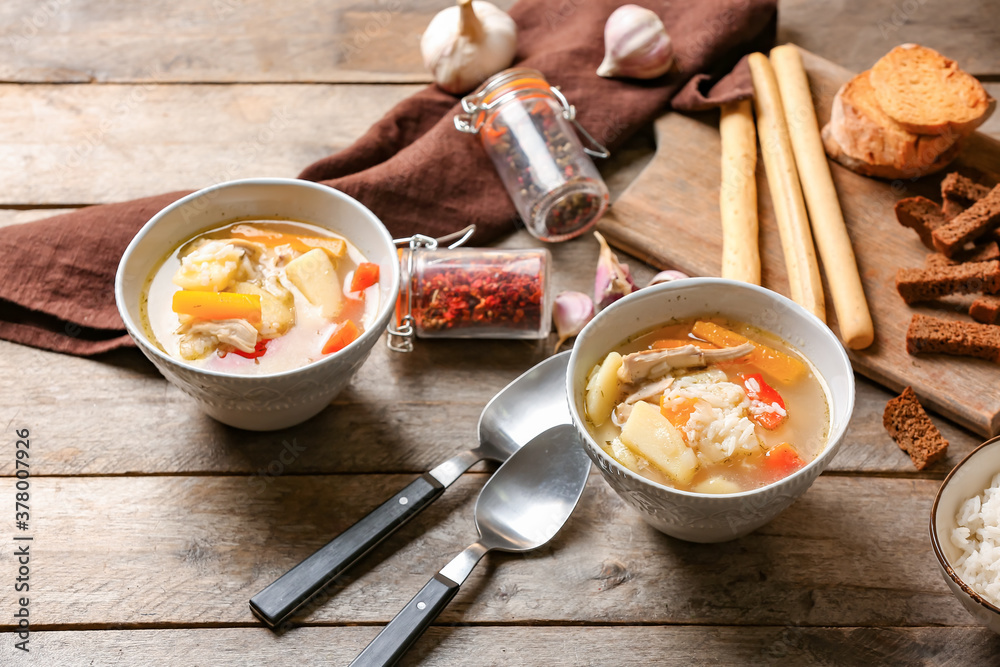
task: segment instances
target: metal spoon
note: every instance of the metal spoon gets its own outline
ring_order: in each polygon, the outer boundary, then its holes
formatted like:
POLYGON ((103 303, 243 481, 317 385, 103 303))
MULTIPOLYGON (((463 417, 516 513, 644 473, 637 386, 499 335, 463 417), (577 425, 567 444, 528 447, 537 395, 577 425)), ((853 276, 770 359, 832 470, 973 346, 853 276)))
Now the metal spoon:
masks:
POLYGON ((475 520, 480 537, 436 574, 412 600, 408 603, 351 664, 358 667, 393 665, 443 610, 484 554, 491 550, 514 552, 528 551, 544 545, 559 531, 574 510, 589 476, 590 462, 572 426, 559 425, 537 436, 501 466, 482 489, 475 508, 475 520))
POLYGON ((566 403, 564 385, 569 352, 563 352, 538 364, 511 382, 485 406, 478 424, 480 446, 460 453, 417 479, 373 511, 251 598, 249 604, 254 614, 272 628, 276 628, 305 605, 333 580, 344 572, 378 544, 435 500, 463 473, 480 460, 487 459, 502 462, 536 435, 555 425, 571 423, 566 403))

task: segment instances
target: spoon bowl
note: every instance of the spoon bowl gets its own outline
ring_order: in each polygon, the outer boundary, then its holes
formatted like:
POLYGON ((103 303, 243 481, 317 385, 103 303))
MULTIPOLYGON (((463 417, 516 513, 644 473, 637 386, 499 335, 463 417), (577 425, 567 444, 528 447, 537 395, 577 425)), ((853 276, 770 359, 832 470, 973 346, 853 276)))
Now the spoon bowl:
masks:
POLYGON ((557 426, 541 434, 507 461, 485 485, 477 501, 475 512, 475 521, 480 534, 480 543, 489 548, 511 552, 532 550, 548 542, 558 532, 575 508, 590 470, 590 461, 581 446, 576 445, 577 440, 573 428, 566 426, 557 426))

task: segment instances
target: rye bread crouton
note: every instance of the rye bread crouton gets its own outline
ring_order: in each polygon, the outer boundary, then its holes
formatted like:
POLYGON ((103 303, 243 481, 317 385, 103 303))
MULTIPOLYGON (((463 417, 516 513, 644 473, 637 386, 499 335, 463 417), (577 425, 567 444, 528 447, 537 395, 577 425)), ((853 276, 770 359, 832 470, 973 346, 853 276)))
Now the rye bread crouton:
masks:
POLYGON ((896 283, 897 290, 907 304, 931 301, 953 294, 990 293, 1000 291, 1000 261, 994 260, 986 262, 974 262, 949 265, 931 266, 921 269, 901 269, 897 272, 896 283))
POLYGON ((981 358, 996 363, 1000 363, 1000 326, 941 319, 920 314, 914 314, 906 335, 907 350, 910 355, 929 353, 934 353, 981 358))
POLYGON ((921 196, 916 196, 903 199, 897 202, 894 207, 896 218, 901 225, 913 229, 918 235, 923 244, 930 249, 934 249, 932 234, 933 230, 944 225, 947 221, 942 210, 941 206, 931 200, 921 196))
POLYGON ((965 207, 969 207, 990 193, 991 187, 979 184, 957 172, 951 172, 941 182, 941 193, 943 199, 948 200, 965 207))
POLYGON ((986 196, 943 226, 939 227, 932 232, 932 239, 937 250, 952 258, 961 251, 967 243, 988 234, 1000 224, 1000 185, 990 191, 986 196))
POLYGON ((993 295, 985 295, 978 298, 971 304, 969 313, 972 318, 978 322, 985 324, 996 324, 1000 323, 1000 297, 993 295))
POLYGON ((931 420, 919 402, 911 387, 906 387, 901 395, 888 401, 883 414, 883 424, 890 436, 904 452, 908 454, 917 470, 922 470, 945 456, 949 444, 931 420))
POLYGON ((1000 245, 995 240, 984 244, 974 246, 968 250, 962 253, 955 258, 950 258, 938 253, 931 253, 926 256, 925 267, 948 266, 960 264, 968 262, 983 262, 1000 259, 1000 245))

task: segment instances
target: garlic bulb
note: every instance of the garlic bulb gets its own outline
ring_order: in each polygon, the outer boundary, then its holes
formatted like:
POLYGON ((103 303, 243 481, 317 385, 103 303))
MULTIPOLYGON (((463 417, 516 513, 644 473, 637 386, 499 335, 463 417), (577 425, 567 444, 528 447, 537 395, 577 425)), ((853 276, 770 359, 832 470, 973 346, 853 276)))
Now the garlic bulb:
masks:
POLYGON ((630 273, 628 265, 620 262, 602 235, 597 231, 593 232, 600 245, 600 252, 595 273, 595 281, 594 300, 599 308, 603 308, 638 289, 630 273))
POLYGON ((628 3, 616 9, 607 20, 604 32, 606 55, 596 73, 603 77, 625 77, 643 79, 651 79, 662 75, 668 71, 673 63, 673 45, 661 20, 653 11, 628 3))
POLYGON ((468 92, 494 74, 508 67, 513 61, 516 50, 516 26, 510 16, 487 1, 458 0, 458 5, 441 10, 430 22, 421 39, 421 51, 425 66, 432 74, 436 83, 443 89, 454 94, 468 92))
POLYGON ((558 337, 553 353, 557 352, 563 343, 570 338, 579 334, 585 326, 594 316, 595 310, 594 303, 589 296, 577 291, 564 291, 555 296, 553 308, 553 320, 556 326, 558 337))
POLYGON ((687 274, 677 270, 665 270, 659 272, 651 279, 647 285, 649 287, 660 284, 677 280, 689 278, 687 274))

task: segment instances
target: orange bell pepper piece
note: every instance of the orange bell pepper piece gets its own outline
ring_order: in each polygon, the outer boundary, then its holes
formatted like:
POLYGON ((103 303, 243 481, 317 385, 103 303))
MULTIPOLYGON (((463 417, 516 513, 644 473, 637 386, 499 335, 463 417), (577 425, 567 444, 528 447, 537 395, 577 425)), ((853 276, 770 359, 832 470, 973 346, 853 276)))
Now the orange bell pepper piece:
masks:
POLYGON ((351 292, 359 292, 377 283, 379 279, 379 265, 375 263, 365 262, 359 264, 354 273, 351 284, 351 292))
POLYGON ((322 354, 330 354, 339 351, 358 338, 360 331, 357 326, 352 320, 348 319, 336 327, 322 349, 322 354))
POLYGON ((688 399, 675 406, 675 405, 668 406, 664 404, 663 396, 661 396, 660 407, 661 413, 671 424, 679 429, 686 425, 691 415, 696 409, 698 399, 688 399))
POLYGON ((243 319, 252 323, 261 322, 261 300, 259 295, 224 292, 181 290, 174 293, 173 297, 172 308, 174 312, 205 320, 243 319))

